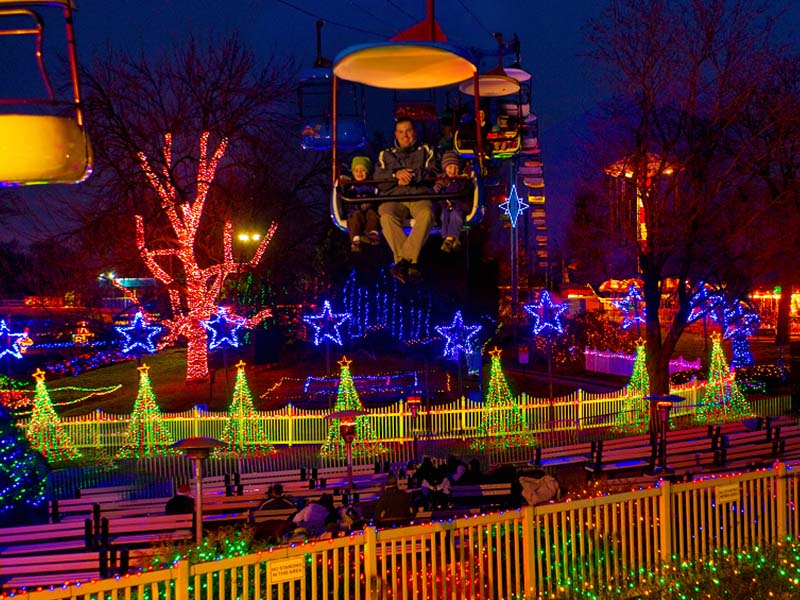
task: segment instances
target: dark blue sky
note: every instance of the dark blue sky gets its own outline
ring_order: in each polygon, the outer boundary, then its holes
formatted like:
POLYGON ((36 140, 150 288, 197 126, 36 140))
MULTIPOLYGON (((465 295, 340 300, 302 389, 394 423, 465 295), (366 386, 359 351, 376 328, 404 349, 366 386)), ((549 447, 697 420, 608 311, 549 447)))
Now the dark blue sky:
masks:
MULTIPOLYGON (((202 0, 78 0, 75 21, 80 59, 87 62, 94 52, 102 52, 107 44, 137 52, 157 51, 184 42, 189 34, 200 36, 238 31, 246 42, 265 60, 272 54, 295 56, 300 66, 310 66, 315 58, 315 16, 328 21, 323 31, 323 51, 330 59, 349 45, 382 40, 424 18, 425 0, 267 0, 233 0, 226 2, 202 0)), ((599 13, 599 3, 594 0, 539 1, 521 0, 437 0, 435 16, 453 43, 495 51, 496 43, 491 32, 499 31, 509 40, 516 32, 521 41, 523 67, 533 74, 533 110, 539 117, 548 198, 553 227, 560 228, 572 203, 571 172, 568 158, 573 142, 571 128, 579 116, 597 104, 598 92, 581 57, 584 37, 582 31, 587 21, 599 13)), ((552 231, 553 237, 560 237, 558 231, 552 231)))

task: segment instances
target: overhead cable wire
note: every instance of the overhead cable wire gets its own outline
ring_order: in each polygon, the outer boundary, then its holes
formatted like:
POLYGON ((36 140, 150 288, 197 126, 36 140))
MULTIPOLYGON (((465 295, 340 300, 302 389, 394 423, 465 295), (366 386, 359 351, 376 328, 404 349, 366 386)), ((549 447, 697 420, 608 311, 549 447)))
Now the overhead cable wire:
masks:
POLYGON ((353 0, 350 0, 349 4, 357 10, 363 12, 377 21, 381 24, 393 29, 397 26, 396 25, 385 20, 379 16, 369 10, 365 5, 357 3, 353 0))
POLYGON ((347 29, 381 38, 385 38, 388 36, 373 31, 360 28, 350 25, 332 20, 314 13, 285 0, 276 0, 280 3, 306 15, 310 16, 317 20, 321 20, 326 23, 347 29))
POLYGON ((469 14, 488 35, 493 38, 495 34, 486 27, 481 20, 477 18, 477 17, 465 3, 464 0, 458 0, 463 9, 469 14))
POLYGON ((415 22, 418 20, 418 16, 416 16, 410 13, 402 7, 392 0, 387 0, 389 4, 395 8, 413 21, 415 22))

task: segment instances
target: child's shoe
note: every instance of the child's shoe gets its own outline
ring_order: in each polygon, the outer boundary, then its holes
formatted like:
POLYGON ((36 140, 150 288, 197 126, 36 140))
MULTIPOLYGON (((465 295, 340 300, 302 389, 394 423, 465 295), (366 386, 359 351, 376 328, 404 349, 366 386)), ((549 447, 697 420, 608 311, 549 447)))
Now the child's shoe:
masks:
POLYGON ((450 237, 446 237, 444 241, 440 248, 440 250, 446 253, 451 253, 453 250, 454 238, 450 237))
POLYGON ((369 243, 373 245, 378 245, 380 242, 380 235, 378 231, 374 230, 367 232, 367 240, 369 240, 369 243))
POLYGON ((455 238, 452 244, 452 248, 453 252, 457 252, 460 250, 461 246, 461 242, 459 238, 455 238))
POLYGON ((361 240, 357 237, 356 237, 352 239, 351 244, 351 252, 356 253, 360 253, 361 251, 361 240))

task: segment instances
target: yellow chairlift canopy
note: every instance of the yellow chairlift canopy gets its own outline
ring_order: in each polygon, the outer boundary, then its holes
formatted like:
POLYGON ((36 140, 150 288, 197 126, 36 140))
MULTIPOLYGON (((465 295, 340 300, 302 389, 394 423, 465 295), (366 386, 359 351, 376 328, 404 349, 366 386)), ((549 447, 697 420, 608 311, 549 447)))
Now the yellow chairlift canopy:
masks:
POLYGON ((380 88, 393 89, 416 89, 438 87, 452 85, 473 77, 477 67, 462 52, 454 47, 444 43, 419 41, 421 42, 391 42, 356 46, 341 52, 334 62, 334 75, 342 79, 380 88))
MULTIPOLYGON (((493 70, 478 76, 479 82, 479 95, 482 97, 498 97, 516 93, 520 90, 520 82, 506 73, 504 69, 497 68, 493 70)), ((462 82, 459 86, 459 90, 464 94, 475 96, 474 80, 470 79, 462 82)))

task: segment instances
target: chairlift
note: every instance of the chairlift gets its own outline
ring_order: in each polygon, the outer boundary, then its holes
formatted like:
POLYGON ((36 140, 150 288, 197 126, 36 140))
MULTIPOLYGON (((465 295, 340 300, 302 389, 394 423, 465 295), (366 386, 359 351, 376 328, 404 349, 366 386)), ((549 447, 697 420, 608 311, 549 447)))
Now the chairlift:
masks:
MULTIPOLYGON (((338 121, 337 90, 340 84, 351 82, 388 90, 423 90, 453 86, 471 78, 475 90, 479 89, 477 68, 466 51, 448 43, 446 37, 434 17, 433 0, 427 0, 427 14, 425 19, 385 42, 355 45, 340 52, 333 64, 333 123, 338 121)), ((331 214, 334 225, 347 232, 347 205, 366 201, 348 197, 347 184, 341 177, 338 155, 343 148, 338 139, 338 127, 333 126, 334 137, 332 148, 332 187, 331 214)), ((472 170, 472 189, 468 192, 472 197, 472 208, 466 216, 465 225, 479 223, 483 213, 483 188, 481 180, 483 153, 477 151, 472 170)), ((369 202, 394 201, 408 201, 426 199, 447 199, 447 194, 408 194, 369 198, 369 202)), ((475 94, 475 107, 478 108, 479 96, 475 94)), ((374 184, 387 183, 373 180, 374 184)))
MULTIPOLYGON (((482 123, 478 117, 474 119, 490 157, 498 159, 506 159, 518 155, 522 148, 523 110, 522 86, 520 80, 510 75, 503 66, 503 36, 496 32, 495 37, 498 42, 498 66, 478 76, 480 88, 476 87, 470 79, 459 84, 459 89, 465 94, 483 99, 486 104, 483 108, 475 111, 475 115, 480 115, 481 109, 487 122, 482 123), (495 125, 487 123, 492 113, 496 119, 495 125), (516 101, 512 98, 516 93, 516 101)), ((477 146, 477 141, 473 131, 477 128, 469 122, 456 131, 454 139, 455 150, 462 156, 467 157, 474 156, 477 146)))
MULTIPOLYGON (((92 151, 84 125, 79 88, 77 58, 72 18, 73 0, 0 0, 0 37, 12 41, 32 40, 31 59, 43 87, 41 94, 24 93, 17 97, 0 97, 0 186, 19 186, 54 183, 79 183, 90 175, 92 168, 92 151), (46 68, 44 26, 53 17, 54 9, 62 9, 65 26, 65 38, 72 97, 69 101, 57 97, 46 68)), ((19 94, 23 81, 14 81, 14 92, 19 94)), ((17 48, 6 46, 5 57, 17 48)))
MULTIPOLYGON (((332 60, 322 57, 321 46, 321 30, 324 23, 320 19, 316 24, 317 56, 313 66, 301 73, 298 88, 298 104, 299 114, 302 120, 301 137, 301 146, 307 150, 331 150, 333 142, 331 109, 332 103, 332 60)), ((366 130, 364 110, 363 88, 356 84, 348 82, 338 87, 339 103, 343 110, 337 121, 337 140, 342 149, 353 150, 366 146, 366 130)))

